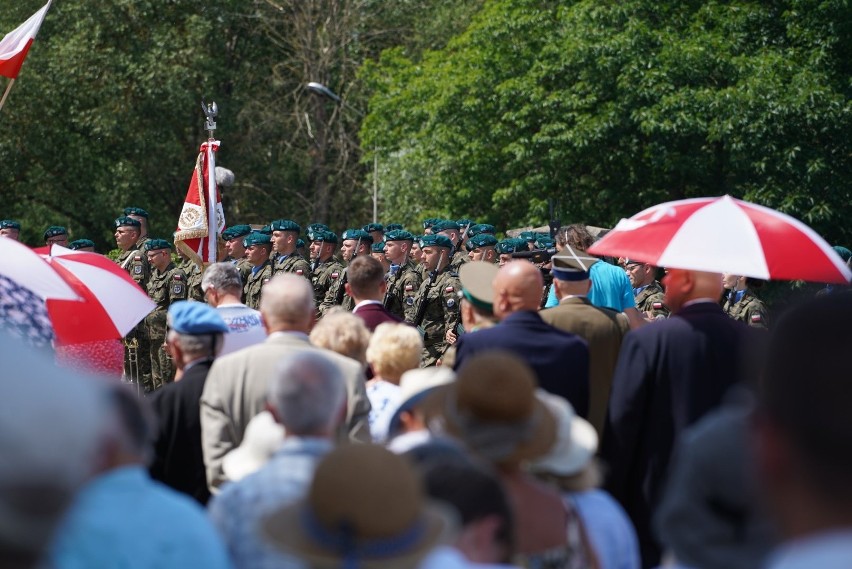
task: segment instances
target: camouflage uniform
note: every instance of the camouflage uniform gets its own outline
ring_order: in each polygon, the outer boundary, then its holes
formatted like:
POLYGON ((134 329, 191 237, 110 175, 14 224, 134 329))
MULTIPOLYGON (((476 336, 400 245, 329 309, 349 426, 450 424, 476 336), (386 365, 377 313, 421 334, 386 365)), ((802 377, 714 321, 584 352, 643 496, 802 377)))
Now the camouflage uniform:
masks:
POLYGON ((312 282, 316 306, 319 307, 324 301, 328 292, 343 275, 344 267, 335 257, 331 257, 328 261, 319 263, 312 273, 312 282))
MULTIPOLYGON (((319 312, 321 316, 328 312, 331 308, 338 306, 337 298, 340 291, 340 287, 344 284, 344 276, 342 273, 339 278, 334 281, 328 290, 323 301, 318 307, 319 312)), ((349 312, 351 312, 354 308, 354 300, 347 294, 344 291, 342 295, 342 300, 339 305, 349 312)))
POLYGON ((259 309, 260 302, 261 298, 262 286, 268 282, 272 278, 273 274, 271 262, 267 261, 255 272, 250 274, 244 286, 244 293, 245 299, 244 303, 251 308, 259 309))
MULTIPOLYGON (((124 365, 124 371, 125 377, 146 387, 152 385, 150 351, 150 343, 148 337, 147 326, 142 321, 124 337, 125 346, 124 365)), ((128 272, 131 277, 143 290, 147 291, 147 284, 150 277, 150 267, 143 246, 148 238, 141 238, 127 251, 120 253, 116 260, 117 264, 128 272)))
POLYGON ((144 386, 149 391, 172 381, 174 376, 175 369, 174 364, 164 349, 164 343, 166 335, 166 324, 168 307, 174 302, 187 299, 188 293, 186 272, 171 262, 162 273, 153 268, 152 274, 147 286, 148 295, 158 305, 144 320, 147 329, 149 341, 149 355, 151 364, 152 380, 152 386, 144 386))
POLYGON ((637 310, 644 315, 648 312, 652 313, 653 317, 656 319, 668 317, 670 313, 669 309, 664 305, 664 291, 661 285, 657 281, 653 281, 642 290, 635 298, 637 310))
POLYGON ((404 320, 413 321, 415 314, 415 298, 423 281, 422 274, 412 261, 407 261, 399 267, 396 273, 388 277, 387 284, 387 296, 388 300, 386 309, 404 320))
POLYGON ((724 311, 733 319, 738 320, 756 328, 767 328, 766 308, 763 302, 750 291, 746 289, 741 299, 737 302, 733 302, 731 296, 726 300, 724 306, 724 311))
POLYGON ((312 275, 309 263, 300 255, 296 251, 285 257, 277 255, 275 260, 271 262, 273 269, 273 274, 276 275, 280 273, 292 273, 310 280, 312 275))
MULTIPOLYGON (((426 306, 419 328, 423 334, 424 344, 424 350, 421 356, 421 367, 434 366, 447 349, 446 334, 447 330, 456 330, 460 322, 459 300, 457 294, 462 288, 458 275, 447 267, 436 276, 434 283, 430 287, 428 279, 421 284, 416 297, 414 306, 419 307, 420 303, 425 302, 426 306)), ((416 308, 412 314, 416 314, 416 308)))
POLYGON ((467 251, 463 250, 460 245, 459 249, 454 253, 450 263, 450 267, 452 271, 457 272, 461 266, 470 261, 469 256, 467 251))
POLYGON ((186 260, 180 264, 179 268, 183 270, 186 276, 187 299, 202 302, 204 301, 204 292, 201 286, 203 271, 199 269, 198 265, 190 260, 186 260))

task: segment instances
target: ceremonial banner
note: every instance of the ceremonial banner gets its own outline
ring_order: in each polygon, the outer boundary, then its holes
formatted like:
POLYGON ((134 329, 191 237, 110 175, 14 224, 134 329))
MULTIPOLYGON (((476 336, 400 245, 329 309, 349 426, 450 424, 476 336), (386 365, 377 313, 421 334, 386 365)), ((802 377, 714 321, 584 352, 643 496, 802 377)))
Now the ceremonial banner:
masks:
POLYGON ((184 253, 202 269, 204 264, 217 262, 220 235, 225 226, 224 214, 215 177, 215 155, 220 143, 214 140, 202 143, 181 214, 178 221, 178 228, 174 235, 175 246, 184 253))
POLYGON ((13 79, 17 78, 24 60, 36 36, 50 6, 49 2, 19 27, 5 35, 0 42, 0 75, 13 79))

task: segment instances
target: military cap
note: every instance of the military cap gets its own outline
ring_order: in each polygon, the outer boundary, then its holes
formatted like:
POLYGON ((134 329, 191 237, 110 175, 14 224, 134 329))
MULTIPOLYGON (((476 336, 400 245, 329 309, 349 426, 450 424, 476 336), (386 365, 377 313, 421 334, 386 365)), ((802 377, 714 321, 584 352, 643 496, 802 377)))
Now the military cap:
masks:
POLYGON ((474 236, 485 233, 493 235, 497 232, 494 226, 489 224, 477 224, 470 227, 468 231, 468 236, 474 236))
POLYGON ((449 230, 454 230, 458 231, 460 228, 458 223, 452 220, 441 220, 434 223, 431 229, 433 233, 438 233, 449 230))
POLYGON ((386 233, 387 232, 394 231, 399 231, 404 230, 404 228, 402 224, 396 223, 391 223, 393 224, 388 224, 385 228, 386 233))
POLYGON ((67 235, 67 231, 65 227, 59 226, 50 226, 45 230, 44 235, 44 239, 61 235, 67 235))
POLYGON ((536 232, 532 231, 522 231, 518 236, 518 238, 528 242, 536 241, 537 237, 536 232))
POLYGON ((316 233, 322 231, 330 231, 330 229, 327 225, 319 223, 314 223, 306 226, 306 235, 309 241, 313 241, 318 240, 314 237, 316 233))
POLYGON ((419 243, 421 248, 429 247, 431 246, 444 247, 449 249, 453 248, 453 244, 448 237, 441 235, 433 234, 431 235, 425 235, 421 238, 419 243))
POLYGON ((380 242, 372 244, 371 247, 371 251, 375 253, 384 253, 385 248, 385 244, 382 240, 380 242))
POLYGON ((68 246, 73 250, 77 250, 88 247, 93 247, 95 246, 94 242, 88 239, 79 239, 70 242, 68 246))
POLYGON ((833 247, 834 251, 847 263, 851 257, 852 259, 852 251, 844 246, 837 245, 833 247))
POLYGON ((148 219, 150 214, 145 210, 141 208, 135 207, 126 207, 123 211, 124 215, 127 216, 133 215, 141 217, 148 219))
POLYGON ((353 240, 360 241, 363 243, 367 243, 372 244, 373 240, 372 236, 367 232, 362 229, 356 229, 348 229, 343 233, 342 238, 343 241, 349 240, 353 240))
POLYGON ((269 236, 271 236, 272 232, 271 224, 268 224, 263 226, 259 229, 252 231, 255 232, 260 233, 269 236))
POLYGON ((329 230, 316 230, 308 237, 313 241, 318 241, 320 242, 338 244, 338 236, 333 232, 329 230))
POLYGON ((570 246, 566 245, 562 251, 552 257, 552 267, 551 271, 554 277, 560 280, 571 281, 580 281, 589 279, 591 266, 600 260, 581 252, 573 250, 570 246))
POLYGON ((271 245, 271 239, 269 235, 256 231, 251 233, 243 239, 243 246, 247 248, 254 245, 271 245))
POLYGON ((167 316, 169 327, 180 334, 196 335, 220 333, 227 333, 229 328, 222 318, 218 310, 204 302, 184 301, 177 301, 170 305, 167 316))
POLYGON ((557 245, 554 240, 548 236, 546 237, 538 237, 535 241, 534 245, 536 249, 548 249, 553 248, 557 245))
POLYGON ((144 245, 144 249, 147 251, 167 249, 171 249, 171 244, 167 241, 163 239, 149 239, 144 245))
POLYGON ((296 247, 299 248, 304 248, 305 246, 305 242, 303 239, 299 238, 298 238, 296 243, 296 247))
POLYGON ((295 222, 291 220, 285 219, 273 220, 269 225, 272 231, 286 231, 300 233, 301 227, 295 222))
POLYGON ((367 232, 371 232, 380 231, 384 232, 386 230, 385 229, 382 224, 376 223, 370 223, 366 225, 362 228, 362 229, 367 232))
POLYGON ((476 222, 470 219, 466 218, 463 218, 456 221, 456 222, 459 226, 460 229, 464 227, 469 227, 473 225, 476 225, 476 222))
POLYGON ((137 229, 141 227, 141 223, 137 220, 126 216, 120 216, 115 221, 115 228, 126 226, 137 228, 137 229))
POLYGON ((436 222, 441 221, 441 219, 439 218, 427 218, 423 220, 423 227, 424 229, 428 229, 432 227, 436 222))
POLYGON ((409 232, 402 230, 392 230, 385 234, 385 241, 414 241, 416 237, 409 232))
POLYGON ((472 251, 478 248, 483 247, 496 246, 498 242, 494 236, 486 233, 477 235, 467 240, 465 246, 468 251, 472 251))
POLYGON ((509 254, 521 251, 528 251, 529 249, 527 242, 522 239, 516 238, 508 238, 498 242, 495 248, 498 254, 509 254))
POLYGON ((222 233, 222 237, 225 241, 229 241, 246 236, 252 232, 252 230, 250 226, 246 224, 239 225, 234 225, 225 229, 222 233))
POLYGON ((493 311, 493 305, 494 293, 492 284, 499 270, 495 264, 481 261, 472 261, 462 265, 459 270, 459 276, 462 286, 462 296, 478 308, 491 312, 493 311))
POLYGON ((12 229, 21 230, 21 224, 13 220, 8 219, 0 221, 0 229, 12 229))

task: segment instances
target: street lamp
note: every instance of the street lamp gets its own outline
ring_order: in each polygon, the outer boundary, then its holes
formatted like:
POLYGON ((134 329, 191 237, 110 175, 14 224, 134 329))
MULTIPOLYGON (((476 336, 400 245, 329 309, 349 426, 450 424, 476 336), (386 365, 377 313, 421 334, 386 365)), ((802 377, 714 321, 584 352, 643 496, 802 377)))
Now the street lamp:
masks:
MULTIPOLYGON (((314 93, 330 99, 343 108, 351 110, 361 117, 364 118, 364 113, 355 108, 350 106, 344 102, 342 98, 329 88, 323 84, 316 82, 309 82, 306 88, 314 93)), ((374 149, 374 160, 373 193, 372 197, 373 203, 373 223, 377 223, 378 185, 378 154, 374 149)))

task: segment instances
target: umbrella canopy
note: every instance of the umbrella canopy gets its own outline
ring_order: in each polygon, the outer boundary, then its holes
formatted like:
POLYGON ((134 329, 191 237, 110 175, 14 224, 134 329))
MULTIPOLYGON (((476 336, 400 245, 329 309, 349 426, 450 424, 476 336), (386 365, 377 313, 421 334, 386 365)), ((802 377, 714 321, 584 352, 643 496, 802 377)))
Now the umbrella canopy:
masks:
POLYGON ((125 271, 105 257, 95 253, 72 250, 53 244, 49 256, 45 257, 49 265, 68 285, 79 296, 80 300, 47 299, 47 309, 53 323, 58 344, 75 344, 123 337, 150 312, 157 306, 125 271))
POLYGON ((51 299, 78 300, 79 296, 75 292, 51 267, 41 256, 25 245, 15 240, 6 238, 0 238, 0 273, 19 285, 31 291, 44 300, 51 299))
POLYGON ((796 219, 772 209, 726 196, 720 197, 688 199, 656 205, 618 223, 615 228, 588 250, 592 254, 627 257, 663 267, 727 273, 769 280, 801 280, 824 283, 847 284, 852 278, 852 272, 825 240, 809 227, 796 219))

